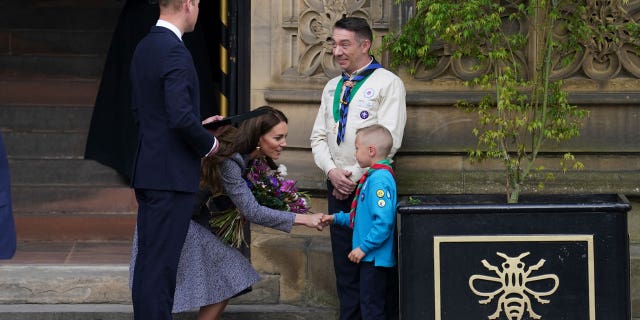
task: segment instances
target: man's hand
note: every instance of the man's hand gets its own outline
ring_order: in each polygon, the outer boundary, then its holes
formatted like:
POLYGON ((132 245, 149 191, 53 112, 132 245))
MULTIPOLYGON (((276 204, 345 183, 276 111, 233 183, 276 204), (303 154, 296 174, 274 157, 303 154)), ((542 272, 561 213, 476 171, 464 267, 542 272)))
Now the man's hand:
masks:
POLYGON ((348 178, 353 174, 350 171, 339 168, 332 168, 328 173, 328 177, 332 184, 334 188, 333 194, 337 199, 342 200, 347 199, 348 195, 352 193, 357 185, 348 178))
POLYGON ((360 262, 363 257, 364 259, 365 253, 358 247, 354 249, 348 254, 348 258, 351 262, 355 263, 359 263, 360 262))
POLYGON ((332 192, 332 195, 338 200, 344 200, 348 198, 349 196, 349 194, 344 194, 338 191, 339 190, 334 188, 332 192))
MULTIPOLYGON (((218 128, 215 130, 207 130, 210 132, 215 136, 218 136, 222 134, 231 125, 227 125, 218 128)), ((215 115, 215 116, 210 117, 202 121, 202 125, 216 121, 219 121, 225 118, 219 115, 215 115)))

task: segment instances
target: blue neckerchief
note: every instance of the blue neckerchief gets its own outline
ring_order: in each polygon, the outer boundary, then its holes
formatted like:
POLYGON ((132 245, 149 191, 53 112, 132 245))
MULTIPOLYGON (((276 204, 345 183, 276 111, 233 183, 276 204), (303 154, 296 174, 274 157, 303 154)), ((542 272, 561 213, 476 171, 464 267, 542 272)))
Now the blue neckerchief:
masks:
MULTIPOLYGON (((344 72, 342 74, 342 79, 339 81, 337 90, 335 91, 339 93, 338 88, 341 88, 343 83, 346 85, 342 97, 339 101, 340 105, 339 114, 339 123, 337 137, 337 144, 339 145, 344 139, 348 112, 350 101, 366 78, 377 69, 382 67, 374 58, 371 63, 362 71, 350 79, 348 75, 344 72)), ((336 97, 339 95, 336 92, 336 97)))

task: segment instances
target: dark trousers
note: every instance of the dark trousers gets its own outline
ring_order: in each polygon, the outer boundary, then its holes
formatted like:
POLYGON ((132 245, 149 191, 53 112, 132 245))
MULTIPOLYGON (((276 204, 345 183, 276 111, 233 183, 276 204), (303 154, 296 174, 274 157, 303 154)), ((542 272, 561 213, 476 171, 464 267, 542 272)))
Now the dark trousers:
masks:
POLYGON ((389 307, 387 290, 388 290, 390 275, 392 268, 380 267, 376 267, 373 262, 368 262, 360 261, 360 297, 361 301, 360 306, 361 313, 364 320, 386 320, 390 318, 387 315, 389 307))
POLYGON ((187 232, 190 219, 192 214, 195 197, 194 193, 135 189, 138 206, 138 252, 134 271, 132 289, 132 299, 134 310, 134 319, 139 320, 170 320, 176 283, 177 268, 181 251, 187 232))
MULTIPOLYGON (((359 279, 359 266, 351 262, 347 257, 352 249, 352 229, 342 226, 330 225, 330 233, 333 259, 338 297, 340 306, 340 320, 361 320, 360 308, 359 279)), ((345 212, 349 212, 354 193, 344 200, 337 200, 332 194, 334 188, 330 181, 327 181, 328 191, 328 213, 333 214, 341 211, 345 212)))

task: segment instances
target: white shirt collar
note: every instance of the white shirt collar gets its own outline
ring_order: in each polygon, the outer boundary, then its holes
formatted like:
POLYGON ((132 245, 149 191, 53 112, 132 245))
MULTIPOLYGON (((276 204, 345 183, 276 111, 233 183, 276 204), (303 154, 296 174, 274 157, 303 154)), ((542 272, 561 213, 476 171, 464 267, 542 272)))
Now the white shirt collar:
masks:
POLYGON ((182 34, 178 28, 178 27, 167 21, 159 19, 156 24, 156 26, 164 27, 170 30, 182 41, 182 34))
POLYGON ((366 65, 359 69, 355 71, 351 74, 348 76, 351 78, 357 75, 366 69, 373 61, 373 57, 371 55, 369 63, 366 64, 366 65))

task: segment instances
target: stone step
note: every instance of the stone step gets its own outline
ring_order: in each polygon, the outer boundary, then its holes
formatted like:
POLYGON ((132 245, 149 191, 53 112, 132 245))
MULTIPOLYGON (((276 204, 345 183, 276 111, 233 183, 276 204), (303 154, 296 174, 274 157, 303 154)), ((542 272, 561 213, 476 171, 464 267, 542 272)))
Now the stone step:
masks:
POLYGON ((112 169, 92 160, 76 159, 52 159, 29 159, 11 160, 9 163, 11 176, 12 186, 17 187, 35 186, 42 187, 126 187, 127 183, 112 169))
POLYGON ((80 159, 84 158, 84 152, 93 109, 88 106, 49 106, 27 105, 7 105, 0 107, 0 126, 7 151, 9 159, 80 159))
MULTIPOLYGON (((0 276, 3 280, 0 284, 0 305, 17 304, 131 304, 131 295, 129 285, 129 270, 128 260, 130 248, 127 252, 127 264, 84 264, 80 265, 68 264, 0 264, 0 276)), ((271 274, 261 274, 261 280, 253 286, 251 292, 233 299, 231 304, 279 304, 279 275, 271 274)), ((90 250, 90 247, 85 247, 85 251, 90 250)))
POLYGON ((8 78, 6 77, 24 76, 36 78, 71 78, 92 79, 97 78, 101 75, 104 66, 105 58, 104 54, 84 55, 73 55, 69 54, 51 55, 39 54, 37 55, 0 55, 0 63, 3 67, 0 70, 0 77, 8 78))
POLYGON ((96 98, 99 82, 98 78, 88 79, 31 79, 26 76, 20 76, 15 78, 0 78, 0 100, 3 105, 55 106, 59 105, 67 107, 72 106, 93 106, 96 98))
POLYGON ((10 143, 7 140, 7 132, 16 132, 20 133, 29 132, 82 132, 87 133, 89 127, 93 110, 93 101, 91 104, 78 106, 76 105, 14 105, 6 104, 0 105, 0 126, 5 132, 3 135, 7 148, 10 143))
MULTIPOLYGON (((83 159, 87 137, 87 132, 4 132, 2 133, 9 159, 79 159, 83 159)), ((67 166, 76 166, 78 161, 70 161, 67 166)), ((35 164, 19 165, 19 166, 29 168, 35 164)), ((14 160, 12 168, 18 166, 17 160, 14 160)))
POLYGON ((126 186, 116 187, 74 186, 12 186, 13 211, 17 214, 28 213, 127 213, 136 211, 137 205, 134 194, 132 189, 126 186))
MULTIPOLYGON (((103 304, 95 305, 30 305, 0 305, 0 320, 118 320, 133 320, 132 305, 124 305, 103 304)), ((328 308, 304 307, 281 304, 274 305, 228 305, 221 317, 222 320, 329 320, 338 319, 336 310, 328 308)), ((180 320, 195 320, 197 316, 196 311, 174 314, 173 319, 180 320)))
POLYGON ((28 29, 33 28, 37 29, 86 30, 105 30, 110 31, 114 28, 122 7, 124 1, 94 0, 72 1, 64 1, 56 0, 52 1, 42 0, 27 0, 18 2, 10 1, 4 1, 0 2, 0 29, 28 29))
POLYGON ((15 56, 28 55, 56 54, 61 55, 104 55, 108 50, 111 41, 112 31, 108 30, 71 30, 49 29, 19 29, 15 30, 8 30, 4 37, 0 37, 0 48, 6 48, 10 50, 0 53, 10 54, 15 56), (6 44, 1 44, 2 40, 10 42, 6 44))
MULTIPOLYGON (((28 241, 39 243, 46 241, 52 241, 56 242, 65 241, 131 241, 136 222, 136 215, 135 211, 125 212, 117 212, 109 213, 104 209, 99 209, 100 212, 92 213, 26 213, 14 212, 14 217, 16 228, 17 237, 19 241, 28 241)), ((97 210, 95 206, 90 209, 97 210)))

